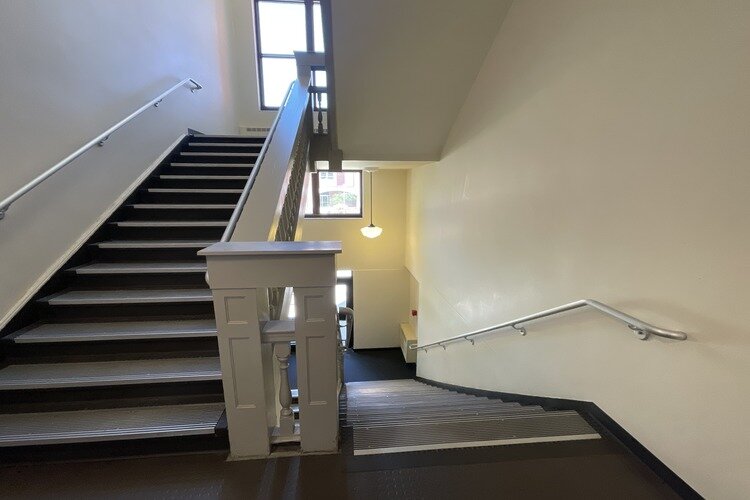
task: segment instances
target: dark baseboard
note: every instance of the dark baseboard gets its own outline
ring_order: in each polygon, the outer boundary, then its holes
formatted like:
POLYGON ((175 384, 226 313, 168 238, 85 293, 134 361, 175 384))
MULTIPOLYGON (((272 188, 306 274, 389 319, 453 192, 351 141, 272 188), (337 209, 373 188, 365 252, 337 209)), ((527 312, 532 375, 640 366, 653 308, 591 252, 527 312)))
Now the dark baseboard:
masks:
POLYGON ((548 410, 576 410, 593 425, 601 433, 623 446, 626 450, 650 469, 679 495, 686 499, 702 499, 703 497, 699 494, 673 471, 601 409, 594 402, 556 398, 533 396, 477 389, 454 385, 417 377, 420 382, 454 391, 492 399, 501 399, 507 402, 516 402, 527 405, 538 405, 548 410))

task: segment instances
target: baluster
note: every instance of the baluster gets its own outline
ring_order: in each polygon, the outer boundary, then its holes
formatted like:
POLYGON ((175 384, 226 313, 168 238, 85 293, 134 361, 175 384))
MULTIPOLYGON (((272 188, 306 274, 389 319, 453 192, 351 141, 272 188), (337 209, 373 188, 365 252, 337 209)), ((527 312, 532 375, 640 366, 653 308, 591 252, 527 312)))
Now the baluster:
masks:
POLYGON ((279 362, 280 376, 279 399, 281 406, 279 421, 279 430, 281 436, 289 436, 294 434, 294 417, 292 407, 292 395, 289 381, 288 366, 289 368, 290 344, 287 340, 286 342, 276 343, 273 346, 274 354, 279 362))
POLYGON ((322 103, 321 105, 322 99, 322 93, 318 92, 316 95, 317 99, 318 109, 317 122, 318 120, 317 133, 322 134, 324 133, 323 124, 323 116, 322 103))

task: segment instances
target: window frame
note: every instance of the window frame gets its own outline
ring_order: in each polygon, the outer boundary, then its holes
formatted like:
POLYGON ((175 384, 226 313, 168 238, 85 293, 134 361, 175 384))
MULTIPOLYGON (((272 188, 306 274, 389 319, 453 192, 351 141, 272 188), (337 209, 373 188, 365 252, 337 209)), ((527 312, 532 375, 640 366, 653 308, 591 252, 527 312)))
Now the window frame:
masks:
MULTIPOLYGON (((263 66, 263 58, 278 59, 295 59, 294 54, 289 54, 263 53, 261 45, 260 34, 260 20, 258 3, 262 2, 273 3, 286 3, 306 5, 305 0, 253 0, 256 62, 257 73, 258 77, 258 85, 260 110, 265 111, 276 111, 280 109, 280 106, 267 106, 265 100, 263 66)), ((314 51, 314 31, 312 10, 308 14, 306 11, 305 22, 306 38, 308 51, 314 51)), ((320 0, 314 0, 312 4, 320 4, 320 0)))
MULTIPOLYGON (((313 213, 309 214, 305 212, 304 217, 307 219, 362 219, 364 216, 364 176, 362 170, 343 170, 342 173, 357 173, 359 176, 359 193, 360 205, 358 213, 346 214, 320 214, 320 189, 318 173, 330 173, 326 170, 317 170, 319 171, 310 173, 310 190, 311 190, 313 213)), ((329 172, 334 174, 339 172, 329 172)))

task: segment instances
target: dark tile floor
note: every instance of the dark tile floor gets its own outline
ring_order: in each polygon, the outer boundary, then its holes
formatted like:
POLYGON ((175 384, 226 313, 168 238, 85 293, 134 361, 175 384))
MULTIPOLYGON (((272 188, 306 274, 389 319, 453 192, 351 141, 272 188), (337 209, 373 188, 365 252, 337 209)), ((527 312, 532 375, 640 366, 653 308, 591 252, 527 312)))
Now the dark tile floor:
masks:
POLYGON ((650 499, 678 498, 641 464, 619 451, 613 443, 596 441, 513 446, 443 452, 422 452, 405 454, 392 463, 393 455, 367 461, 342 454, 227 462, 223 454, 202 454, 75 463, 45 464, 0 468, 2 498, 67 499, 110 498, 158 498, 163 499, 212 498, 241 499, 261 498, 340 499, 494 498, 525 499, 650 499))
MULTIPOLYGON (((390 380, 412 378, 416 377, 416 364, 406 364, 401 351, 398 347, 391 349, 373 349, 347 350, 344 357, 345 373, 345 382, 352 382, 380 380, 390 380)), ((290 359, 290 384, 292 388, 297 388, 296 369, 296 359, 293 355, 290 359)))
MULTIPOLYGON (((344 429, 342 453, 338 454, 227 462, 224 453, 210 453, 78 462, 46 463, 0 467, 0 498, 60 499, 127 498, 187 499, 193 498, 219 499, 346 499, 435 499, 496 498, 519 499, 642 499, 677 498, 675 494, 641 463, 632 457, 618 444, 607 439, 585 441, 422 452, 355 457, 350 454, 350 435, 344 429)), ((372 350, 346 353, 346 381, 357 381, 414 377, 414 366, 404 364, 399 350, 372 350)))

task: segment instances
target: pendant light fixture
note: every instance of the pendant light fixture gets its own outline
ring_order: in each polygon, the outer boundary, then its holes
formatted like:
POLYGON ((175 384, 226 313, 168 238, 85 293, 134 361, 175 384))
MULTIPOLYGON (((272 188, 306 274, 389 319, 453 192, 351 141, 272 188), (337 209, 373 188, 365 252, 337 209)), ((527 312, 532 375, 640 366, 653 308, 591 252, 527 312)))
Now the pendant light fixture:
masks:
POLYGON ((373 194, 372 196, 373 188, 373 170, 367 170, 370 174, 370 224, 367 226, 361 228, 362 235, 366 237, 371 239, 376 238, 383 232, 382 228, 373 224, 373 194))

